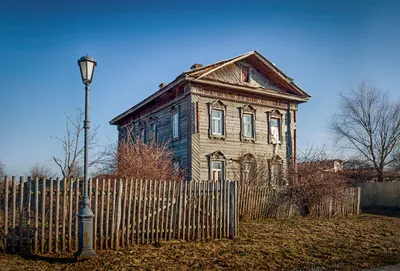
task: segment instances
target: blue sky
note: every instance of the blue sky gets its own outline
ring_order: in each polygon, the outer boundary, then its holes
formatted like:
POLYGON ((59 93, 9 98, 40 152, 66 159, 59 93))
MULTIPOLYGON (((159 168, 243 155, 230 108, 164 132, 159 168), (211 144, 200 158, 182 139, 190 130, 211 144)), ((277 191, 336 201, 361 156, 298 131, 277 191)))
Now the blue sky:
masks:
POLYGON ((399 1, 222 1, 143 1, 139 4, 132 1, 0 1, 0 148, 0 160, 5 164, 7 175, 22 175, 35 163, 45 164, 57 172, 52 156, 62 156, 62 146, 52 137, 65 135, 65 113, 75 113, 76 108, 84 108, 84 86, 80 79, 77 59, 86 54, 93 56, 98 62, 91 93, 90 117, 92 126, 100 125, 99 136, 103 145, 117 140, 116 128, 107 124, 111 119, 157 90, 159 83, 172 81, 177 75, 186 70, 194 63, 208 64, 253 50, 257 50, 295 80, 297 84, 313 96, 308 103, 300 105, 298 116, 298 146, 303 149, 309 144, 321 145, 325 143, 329 149, 334 149, 327 128, 327 120, 337 108, 338 94, 357 84, 364 78, 370 79, 394 98, 399 99, 400 26, 399 1))

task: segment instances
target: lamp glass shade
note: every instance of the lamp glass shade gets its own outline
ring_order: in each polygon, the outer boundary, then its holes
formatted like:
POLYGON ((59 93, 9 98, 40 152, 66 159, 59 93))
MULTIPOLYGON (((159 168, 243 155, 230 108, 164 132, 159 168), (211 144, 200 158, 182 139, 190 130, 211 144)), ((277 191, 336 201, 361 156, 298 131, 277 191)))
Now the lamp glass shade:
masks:
POLYGON ((80 68, 81 75, 83 83, 85 84, 89 84, 91 83, 93 78, 94 70, 97 64, 95 60, 92 58, 88 56, 84 56, 78 60, 78 64, 80 68))

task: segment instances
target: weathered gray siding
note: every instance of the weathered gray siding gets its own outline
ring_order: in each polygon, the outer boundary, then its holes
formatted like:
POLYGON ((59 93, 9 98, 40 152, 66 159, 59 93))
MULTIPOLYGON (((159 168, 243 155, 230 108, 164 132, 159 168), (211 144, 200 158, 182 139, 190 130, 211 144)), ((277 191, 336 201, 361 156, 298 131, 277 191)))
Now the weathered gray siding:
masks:
MULTIPOLYGON (((146 140, 150 139, 151 131, 151 118, 155 120, 157 129, 157 140, 160 142, 169 142, 169 146, 174 152, 174 157, 180 159, 182 167, 186 170, 188 167, 189 162, 188 151, 188 126, 190 114, 189 113, 189 105, 190 96, 186 93, 170 101, 161 107, 158 108, 139 117, 133 116, 133 120, 127 125, 130 125, 135 136, 139 135, 140 129, 140 124, 143 123, 145 128, 146 140), (179 114, 179 136, 176 140, 172 138, 172 110, 177 110, 179 114)), ((119 127, 119 141, 121 138, 121 134, 126 127, 119 127)))
POLYGON ((246 86, 259 87, 272 90, 283 91, 279 88, 264 75, 257 70, 254 66, 250 65, 247 61, 243 60, 243 61, 233 63, 221 68, 210 74, 204 77, 206 78, 227 83, 246 86), (250 71, 249 82, 241 82, 241 66, 243 65, 250 67, 250 71))
MULTIPOLYGON (((249 99, 244 96, 241 97, 227 94, 217 93, 216 90, 208 91, 206 87, 201 88, 193 86, 192 91, 197 94, 193 94, 192 99, 198 101, 199 111, 199 136, 195 135, 196 140, 192 144, 199 154, 199 157, 192 157, 192 164, 197 159, 196 163, 200 165, 200 179, 209 179, 209 166, 208 155, 216 151, 221 151, 225 156, 228 162, 227 165, 228 169, 230 164, 235 163, 231 159, 236 160, 243 154, 250 153, 256 156, 266 156, 266 158, 272 158, 273 154, 273 145, 268 143, 268 126, 266 112, 277 108, 278 107, 272 106, 271 101, 258 99, 258 103, 250 103, 256 110, 255 126, 256 138, 255 142, 242 142, 240 136, 240 112, 239 108, 249 104, 249 99), (226 132, 226 139, 211 139, 209 136, 209 113, 208 104, 218 99, 226 105, 226 114, 225 118, 226 132), (214 97, 209 93, 214 93, 214 97)), ((278 146, 276 154, 280 156, 282 159, 286 160, 287 146, 287 115, 287 111, 283 104, 278 108, 282 115, 282 143, 278 146)), ((291 134, 293 135, 294 123, 293 118, 293 114, 290 114, 291 122, 291 134)), ((230 170, 227 170, 227 178, 235 178, 234 173, 230 170)), ((292 138, 292 147, 293 145, 293 137, 292 138)))

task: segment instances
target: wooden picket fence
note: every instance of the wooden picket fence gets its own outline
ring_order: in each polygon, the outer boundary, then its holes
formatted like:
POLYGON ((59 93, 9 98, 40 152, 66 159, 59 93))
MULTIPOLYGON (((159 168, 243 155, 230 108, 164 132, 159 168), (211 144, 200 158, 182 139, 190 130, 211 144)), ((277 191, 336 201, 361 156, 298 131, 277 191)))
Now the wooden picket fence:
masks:
MULTIPOLYGON (((280 194, 286 188, 271 189, 270 187, 263 185, 238 185, 239 215, 239 220, 257 220, 271 218, 277 218, 286 219, 301 215, 295 203, 291 200, 280 201, 280 194)), ((323 199, 321 203, 311 209, 309 215, 313 217, 328 217, 342 215, 360 214, 360 199, 361 191, 359 187, 350 187, 344 189, 342 193, 340 193, 342 196, 335 199, 328 197, 323 199)))
MULTIPOLYGON (((89 181, 91 207, 94 213, 94 250, 114 249, 135 244, 146 244, 175 239, 191 240, 221 238, 232 238, 237 236, 238 230, 237 182, 227 181, 212 182, 208 181, 191 182, 181 181, 123 180, 98 179, 89 181)), ((82 180, 36 180, 12 177, 11 180, 6 176, 0 195, 0 236, 3 240, 3 249, 10 252, 29 250, 34 253, 61 252, 72 252, 78 249, 78 218, 77 214, 81 206, 82 188, 82 180)))

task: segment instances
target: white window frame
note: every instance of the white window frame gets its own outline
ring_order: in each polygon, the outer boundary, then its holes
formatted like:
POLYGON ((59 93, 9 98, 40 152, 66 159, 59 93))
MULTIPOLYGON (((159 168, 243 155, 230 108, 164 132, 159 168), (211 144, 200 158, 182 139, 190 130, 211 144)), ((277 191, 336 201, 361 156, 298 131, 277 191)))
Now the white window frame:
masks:
POLYGON ((172 138, 175 139, 179 138, 179 113, 177 112, 173 112, 172 115, 172 138))
POLYGON ((270 129, 271 143, 276 144, 280 144, 281 142, 281 131, 280 133, 281 127, 281 119, 276 117, 271 117, 270 122, 270 129), (273 121, 276 121, 277 125, 275 126, 272 125, 273 121), (278 138, 275 138, 276 133, 278 138))
POLYGON ((220 180, 225 180, 225 179, 226 159, 222 152, 218 151, 216 151, 208 155, 209 161, 209 180, 215 181, 220 180), (215 165, 220 165, 220 168, 215 167, 215 165), (220 178, 216 179, 215 176, 220 176, 220 178))
POLYGON ((212 131, 210 132, 214 135, 223 135, 224 129, 224 111, 219 109, 212 109, 211 114, 212 119, 211 128, 212 131), (218 112, 220 114, 219 118, 214 117, 214 112, 218 112), (217 125, 219 129, 217 130, 218 131, 214 130, 214 123, 215 123, 219 124, 217 125))
POLYGON ((256 110, 253 106, 249 104, 239 108, 240 112, 240 127, 241 125, 240 138, 243 143, 244 142, 249 141, 255 143, 256 139, 256 110), (251 128, 250 134, 245 133, 245 125, 248 125, 248 123, 245 123, 245 117, 250 116, 251 121, 250 126, 251 124, 250 130, 251 128))
POLYGON ((219 181, 224 179, 223 170, 224 172, 224 161, 220 160, 212 160, 211 163, 211 173, 212 181, 219 181), (220 165, 220 168, 215 168, 214 165, 220 165), (217 176, 217 178, 214 177, 217 176))
POLYGON ((277 144, 281 145, 283 141, 282 127, 283 125, 283 114, 278 110, 276 109, 268 112, 266 112, 267 116, 268 134, 268 144, 272 144, 276 145, 277 144), (278 133, 279 137, 277 141, 276 140, 272 140, 272 120, 277 120, 278 122, 278 133))
POLYGON ((248 138, 254 138, 254 118, 253 114, 248 113, 244 113, 242 117, 243 126, 243 137, 248 138), (246 122, 246 118, 248 120, 250 120, 250 122, 246 122))
POLYGON ((208 104, 208 109, 209 109, 208 113, 209 117, 209 129, 208 127, 209 133, 209 138, 212 139, 222 139, 222 140, 226 139, 227 134, 226 129, 226 105, 219 100, 217 100, 208 104), (219 133, 213 129, 213 122, 214 120, 213 115, 213 111, 220 111, 222 112, 220 124, 221 124, 220 133, 219 133))

